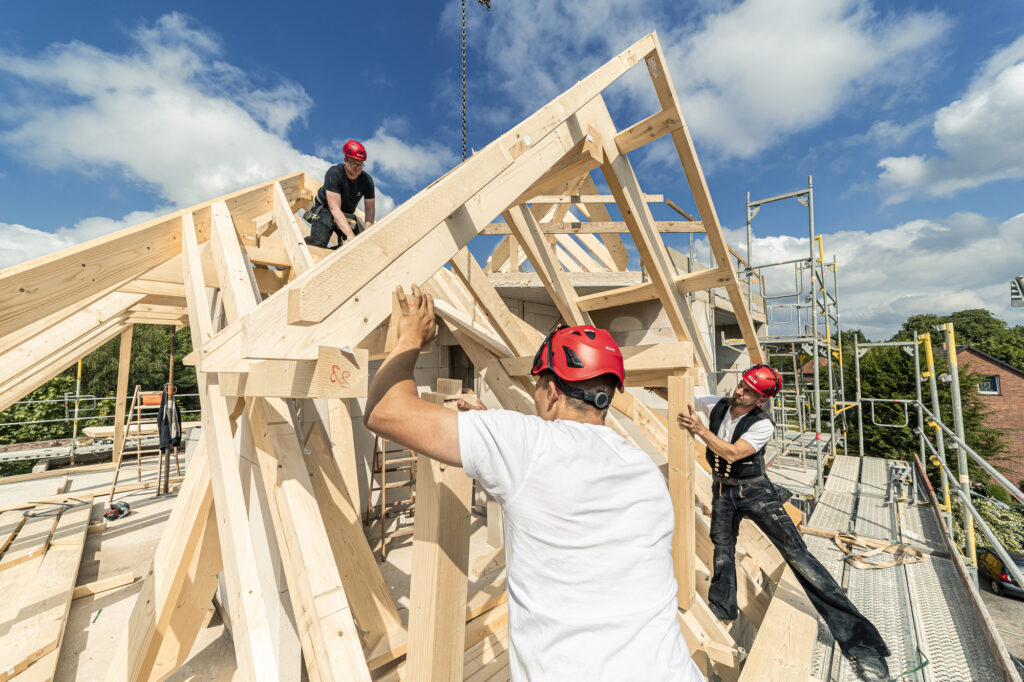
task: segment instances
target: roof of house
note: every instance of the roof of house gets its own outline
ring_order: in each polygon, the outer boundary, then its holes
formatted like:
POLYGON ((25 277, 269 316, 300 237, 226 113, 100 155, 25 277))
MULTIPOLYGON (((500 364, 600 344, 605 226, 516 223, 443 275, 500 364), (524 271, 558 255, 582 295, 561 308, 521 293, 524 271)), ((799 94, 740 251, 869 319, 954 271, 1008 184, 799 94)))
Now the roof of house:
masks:
POLYGON ((967 345, 957 345, 957 352, 958 356, 962 352, 969 351, 974 353, 1005 369, 1014 373, 1024 378, 1024 370, 1014 366, 1000 359, 982 351, 973 346, 967 345))

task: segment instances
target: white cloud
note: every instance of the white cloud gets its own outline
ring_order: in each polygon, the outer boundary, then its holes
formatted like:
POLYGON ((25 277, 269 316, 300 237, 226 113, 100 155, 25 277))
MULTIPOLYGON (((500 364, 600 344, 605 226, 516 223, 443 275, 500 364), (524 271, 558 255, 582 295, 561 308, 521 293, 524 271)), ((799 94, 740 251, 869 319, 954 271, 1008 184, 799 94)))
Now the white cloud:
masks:
MULTIPOLYGON (((878 14, 866 0, 797 0, 781 3, 770 0, 746 0, 719 11, 706 12, 689 21, 667 16, 672 8, 650 0, 623 3, 616 0, 593 0, 587 3, 523 0, 513 3, 499 3, 475 29, 485 31, 484 47, 491 75, 511 96, 531 109, 553 96, 646 33, 658 27, 686 118, 702 148, 711 148, 721 157, 750 157, 771 146, 782 137, 829 120, 882 85, 905 84, 918 77, 922 54, 948 29, 949 21, 942 15, 931 13, 878 14)), ((623 87, 639 110, 651 112, 655 100, 646 75, 627 79, 623 87)))
MULTIPOLYGON (((301 169, 321 179, 331 163, 295 149, 285 137, 287 130, 304 119, 314 102, 299 84, 285 80, 263 87, 253 84, 250 76, 222 59, 218 36, 174 12, 133 31, 134 48, 122 55, 79 42, 51 45, 36 57, 10 55, 0 50, 0 71, 15 77, 15 84, 0 103, 0 144, 27 162, 53 172, 75 172, 94 177, 111 176, 111 182, 129 181, 152 191, 161 207, 153 211, 136 211, 119 220, 101 217, 87 218, 53 233, 0 221, 0 267, 4 267, 120 229, 173 210, 301 169)), ((431 142, 409 145, 381 128, 382 142, 396 153, 383 157, 401 172, 402 154, 418 149, 430 158, 406 173, 431 173, 449 158, 431 142)), ((394 199, 377 188, 377 218, 385 216, 395 205, 394 199)))
MULTIPOLYGON (((401 120, 387 121, 377 129, 371 138, 362 141, 367 150, 367 170, 375 177, 379 173, 387 179, 407 187, 419 188, 436 179, 459 163, 459 158, 454 151, 432 140, 424 140, 420 142, 406 142, 390 132, 389 127, 396 128, 403 133, 409 132, 407 123, 401 120)), ((331 158, 341 159, 344 140, 334 140, 323 153, 331 158)))
POLYGON ((304 117, 312 102, 299 85, 287 81, 266 89, 252 87, 243 72, 218 58, 220 51, 215 35, 193 26, 180 14, 169 14, 131 34, 137 44, 130 54, 114 54, 80 42, 52 45, 37 58, 0 54, 0 69, 24 81, 22 99, 32 105, 21 107, 22 119, 0 135, 0 142, 28 161, 49 170, 117 170, 129 181, 139 182, 173 205, 187 205, 299 169, 323 174, 327 162, 294 149, 281 135, 287 128, 304 117))
POLYGON ((889 193, 889 203, 905 200, 915 193, 923 192, 932 196, 949 196, 963 189, 976 187, 995 180, 1024 177, 1024 76, 1024 35, 992 56, 973 79, 964 95, 936 112, 932 128, 936 144, 944 155, 930 158, 922 155, 883 158, 879 163, 881 184, 889 193))
MULTIPOLYGON (((969 308, 986 308, 998 317, 1013 324, 1024 324, 1024 309, 1009 307, 1009 279, 1021 274, 1020 254, 1024 252, 1024 213, 1002 222, 996 222, 975 213, 956 213, 943 220, 915 220, 874 232, 855 230, 840 231, 824 236, 826 258, 837 257, 842 324, 845 329, 860 328, 871 339, 889 338, 907 317, 920 313, 946 313, 969 308)), ((754 258, 757 263, 776 262, 808 256, 809 244, 806 238, 778 236, 754 238, 754 258)), ((766 271, 766 281, 776 294, 792 288, 793 269, 786 266, 766 271)), ((741 253, 745 253, 745 234, 740 230, 727 230, 727 238, 741 253)))
POLYGON ((0 222, 0 269, 4 268, 78 244, 146 221, 170 211, 170 209, 160 209, 153 211, 135 211, 118 220, 102 217, 92 217, 84 219, 70 228, 62 227, 55 232, 47 232, 22 225, 0 222))

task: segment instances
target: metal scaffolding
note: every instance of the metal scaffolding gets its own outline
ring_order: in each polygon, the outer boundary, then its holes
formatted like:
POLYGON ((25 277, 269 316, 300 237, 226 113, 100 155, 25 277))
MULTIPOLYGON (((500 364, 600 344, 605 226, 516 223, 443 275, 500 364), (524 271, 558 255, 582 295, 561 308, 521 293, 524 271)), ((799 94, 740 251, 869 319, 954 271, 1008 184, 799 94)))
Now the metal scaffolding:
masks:
POLYGON ((752 202, 748 191, 746 201, 748 262, 754 263, 752 221, 764 205, 794 198, 808 210, 809 253, 806 258, 750 265, 744 271, 748 287, 748 305, 752 304, 750 290, 752 280, 783 281, 792 276, 792 288, 764 291, 766 315, 761 341, 768 361, 783 376, 783 388, 772 402, 772 417, 778 427, 772 445, 775 456, 794 455, 805 472, 810 457, 816 470, 813 493, 816 499, 823 488, 823 470, 827 459, 835 456, 837 448, 846 449, 847 424, 846 411, 856 403, 846 401, 842 367, 842 341, 838 297, 837 264, 834 255, 829 263, 825 261, 822 236, 815 234, 812 177, 808 176, 808 188, 752 202))

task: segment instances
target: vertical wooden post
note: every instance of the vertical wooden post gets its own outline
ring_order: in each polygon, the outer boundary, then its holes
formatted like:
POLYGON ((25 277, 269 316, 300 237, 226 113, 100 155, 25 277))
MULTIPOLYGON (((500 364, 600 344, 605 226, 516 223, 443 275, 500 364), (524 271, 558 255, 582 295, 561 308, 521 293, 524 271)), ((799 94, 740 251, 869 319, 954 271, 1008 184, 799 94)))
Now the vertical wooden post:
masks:
POLYGON ((689 609, 694 600, 696 559, 695 537, 694 464, 694 443, 692 435, 676 423, 676 414, 686 411, 688 405, 692 403, 694 382, 692 376, 673 376, 668 378, 668 417, 669 421, 668 438, 668 483, 675 513, 675 526, 673 538, 673 559, 678 588, 678 600, 680 608, 689 609))
POLYGON ((134 325, 129 325, 121 334, 115 407, 114 440, 112 461, 119 462, 124 442, 125 414, 132 342, 134 325))
POLYGON ((470 514, 472 481, 460 468, 443 465, 422 455, 418 455, 417 469, 418 481, 410 594, 409 635, 407 653, 409 682, 431 682, 435 680, 461 680, 463 676, 470 514))

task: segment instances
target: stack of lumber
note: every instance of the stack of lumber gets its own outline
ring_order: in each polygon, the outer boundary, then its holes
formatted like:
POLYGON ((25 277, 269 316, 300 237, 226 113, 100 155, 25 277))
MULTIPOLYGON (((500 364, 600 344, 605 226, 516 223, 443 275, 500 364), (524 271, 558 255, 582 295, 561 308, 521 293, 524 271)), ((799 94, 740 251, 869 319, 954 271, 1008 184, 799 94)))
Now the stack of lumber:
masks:
POLYGON ((43 504, 26 511, 11 511, 0 513, 0 681, 35 682, 53 680, 65 625, 77 578, 92 508, 92 496, 84 496, 79 503, 70 500, 66 505, 43 504))

